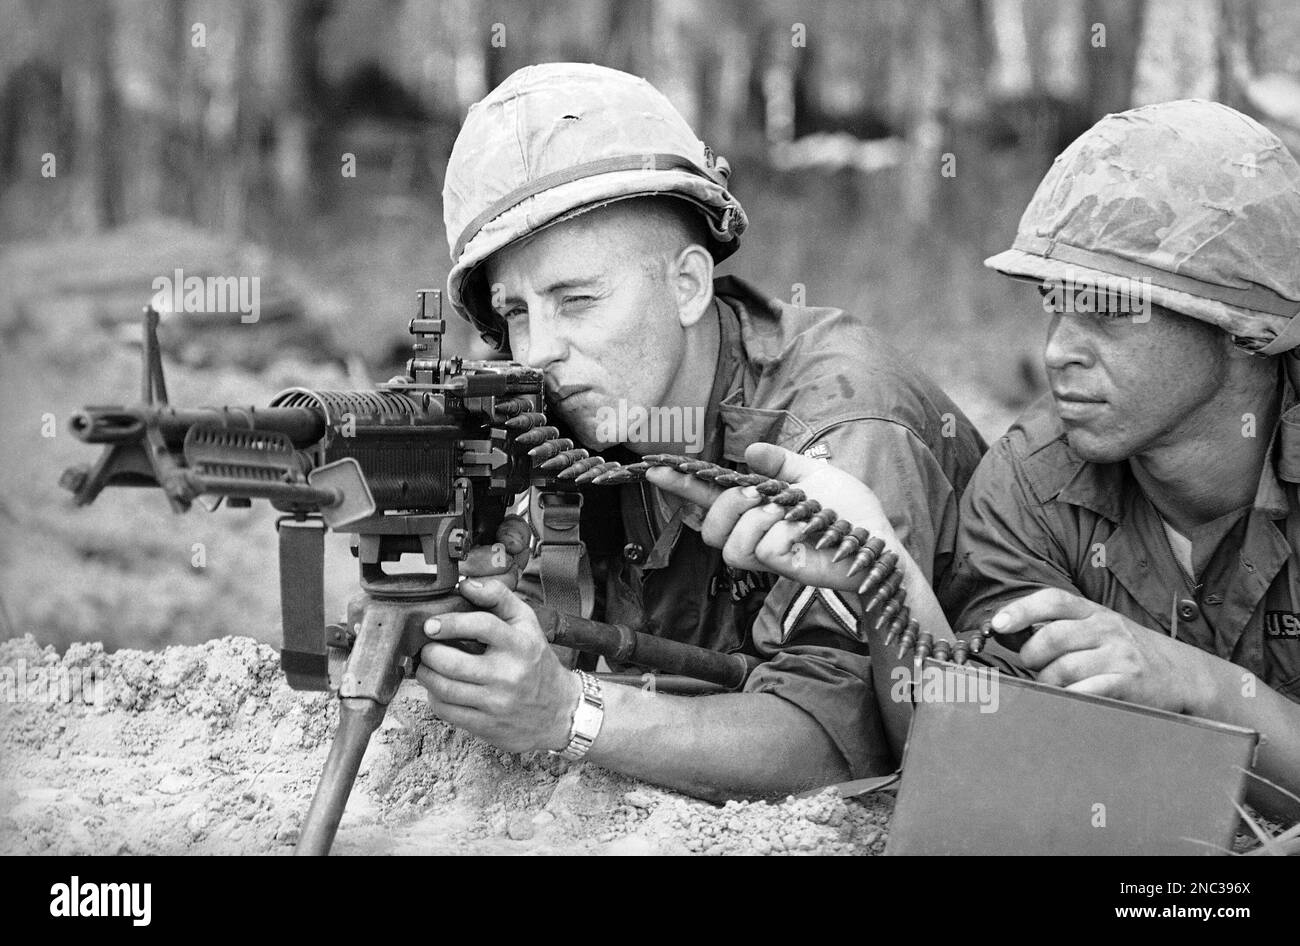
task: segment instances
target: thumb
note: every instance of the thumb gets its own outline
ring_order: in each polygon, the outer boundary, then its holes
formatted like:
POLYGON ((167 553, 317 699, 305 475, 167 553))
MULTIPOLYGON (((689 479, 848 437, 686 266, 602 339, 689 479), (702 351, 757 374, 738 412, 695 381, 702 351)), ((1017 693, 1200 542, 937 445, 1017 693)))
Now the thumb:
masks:
POLYGON ((752 444, 746 449, 745 461, 750 470, 760 475, 782 479, 788 482, 795 483, 817 471, 824 468, 821 462, 804 456, 776 445, 761 442, 752 444))
POLYGON ((499 542, 489 546, 475 546, 466 553, 459 566, 461 575, 467 577, 482 577, 503 574, 509 571, 515 562, 503 543, 499 542))
POLYGON ((531 622, 535 624, 536 619, 531 609, 504 584, 499 580, 487 578, 466 578, 459 583, 458 590, 462 597, 480 609, 491 612, 497 617, 509 624, 514 625, 531 622))

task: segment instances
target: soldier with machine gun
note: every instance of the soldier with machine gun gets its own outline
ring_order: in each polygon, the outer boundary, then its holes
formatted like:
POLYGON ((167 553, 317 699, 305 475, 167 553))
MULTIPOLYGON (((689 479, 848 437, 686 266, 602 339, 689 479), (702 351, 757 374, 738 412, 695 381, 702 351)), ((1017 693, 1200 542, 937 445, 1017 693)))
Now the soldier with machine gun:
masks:
MULTIPOLYGON (((714 264, 733 253, 748 219, 728 188, 729 166, 703 145, 663 96, 639 78, 594 65, 550 64, 521 69, 471 109, 447 167, 443 207, 453 259, 448 300, 496 346, 544 375, 549 406, 582 446, 627 461, 684 445, 610 442, 596 420, 618 404, 704 411, 703 460, 743 468, 747 446, 763 441, 836 463, 873 488, 880 500, 862 523, 901 556, 908 603, 935 634, 948 630, 926 582, 946 573, 955 536, 957 500, 983 449, 979 436, 940 390, 911 370, 866 326, 839 310, 802 308, 767 299, 736 279, 714 280, 714 264)), ((476 656, 435 643, 424 650, 419 675, 441 717, 512 750, 550 749, 707 798, 774 795, 895 769, 909 711, 888 701, 888 660, 872 657, 871 632, 881 619, 853 594, 815 588, 728 566, 700 534, 698 511, 638 479, 604 492, 568 495, 556 490, 534 502, 543 588, 603 620, 649 629, 664 638, 759 660, 741 693, 685 698, 605 685, 566 668, 546 646, 529 606, 494 579, 462 583, 462 596, 490 613, 448 614, 430 627, 432 641, 475 640, 487 648, 476 656), (577 520, 587 556, 568 539, 577 520)))

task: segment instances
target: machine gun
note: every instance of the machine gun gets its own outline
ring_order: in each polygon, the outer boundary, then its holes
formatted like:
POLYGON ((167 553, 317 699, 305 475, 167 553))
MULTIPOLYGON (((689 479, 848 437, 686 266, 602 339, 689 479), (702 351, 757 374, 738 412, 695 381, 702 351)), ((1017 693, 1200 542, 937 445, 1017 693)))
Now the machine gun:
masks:
MULTIPOLYGON (((284 390, 266 407, 178 408, 169 404, 157 336, 158 312, 144 309, 141 405, 86 408, 71 419, 71 432, 83 442, 107 445, 98 463, 66 469, 61 482, 80 506, 90 503, 108 486, 161 487, 175 512, 186 512, 197 498, 209 505, 249 506, 253 498, 265 498, 284 515, 277 521, 283 634, 281 666, 293 689, 334 691, 341 698, 338 728, 295 853, 326 854, 333 840, 365 750, 402 681, 417 668, 427 618, 471 606, 455 592, 460 564, 474 547, 501 541, 510 555, 528 546, 529 525, 509 512, 516 496, 534 485, 572 497, 578 488, 536 468, 539 452, 563 466, 570 443, 545 421, 543 374, 518 363, 442 358, 441 293, 425 289, 408 330, 417 338, 404 374, 370 391, 284 390), (359 561, 361 593, 349 601, 345 622, 327 625, 324 612, 324 532, 350 532, 352 549, 359 561), (400 571, 391 566, 408 553, 421 554, 430 571, 400 571), (437 306, 434 318, 425 314, 430 295, 437 306)), ((621 625, 607 625, 544 606, 534 608, 549 641, 735 690, 742 686, 755 659, 671 642, 621 625)))

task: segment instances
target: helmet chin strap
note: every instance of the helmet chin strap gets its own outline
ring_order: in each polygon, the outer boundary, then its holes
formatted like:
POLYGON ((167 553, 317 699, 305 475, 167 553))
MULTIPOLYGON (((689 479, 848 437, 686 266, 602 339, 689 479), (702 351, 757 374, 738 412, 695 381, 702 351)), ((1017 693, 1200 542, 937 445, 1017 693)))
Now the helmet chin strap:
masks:
MULTIPOLYGON (((1287 359, 1288 367, 1288 372, 1294 371, 1295 356, 1293 350, 1300 346, 1300 312, 1286 324, 1281 332, 1268 344, 1257 350, 1258 355, 1268 356, 1286 353, 1293 353, 1292 357, 1287 359)), ((1293 384, 1296 378, 1292 377, 1293 384)))

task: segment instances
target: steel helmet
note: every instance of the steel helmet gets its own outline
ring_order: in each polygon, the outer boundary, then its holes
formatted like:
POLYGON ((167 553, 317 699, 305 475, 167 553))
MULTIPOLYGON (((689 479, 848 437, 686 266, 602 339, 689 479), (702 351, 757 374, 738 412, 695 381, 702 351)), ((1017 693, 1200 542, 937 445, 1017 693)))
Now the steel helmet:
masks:
POLYGON ((691 202, 708 220, 711 254, 719 261, 733 253, 748 222, 743 209, 727 188, 730 167, 699 140, 669 100, 643 79, 594 64, 552 63, 521 68, 470 109, 448 161, 443 192, 444 217, 453 266, 448 277, 448 298, 455 310, 479 329, 485 340, 500 350, 506 346, 505 326, 490 308, 480 266, 492 253, 545 227, 614 201, 641 196, 667 195, 691 202))
POLYGON ((1152 105, 1106 116, 1057 157, 1022 216, 1012 249, 985 260, 986 265, 1010 276, 1041 281, 1065 281, 1102 286, 1135 279, 1149 289, 1149 301, 1224 329, 1242 347, 1268 356, 1300 345, 1300 192, 1300 166, 1275 135, 1247 116, 1214 101, 1185 100, 1152 105))

